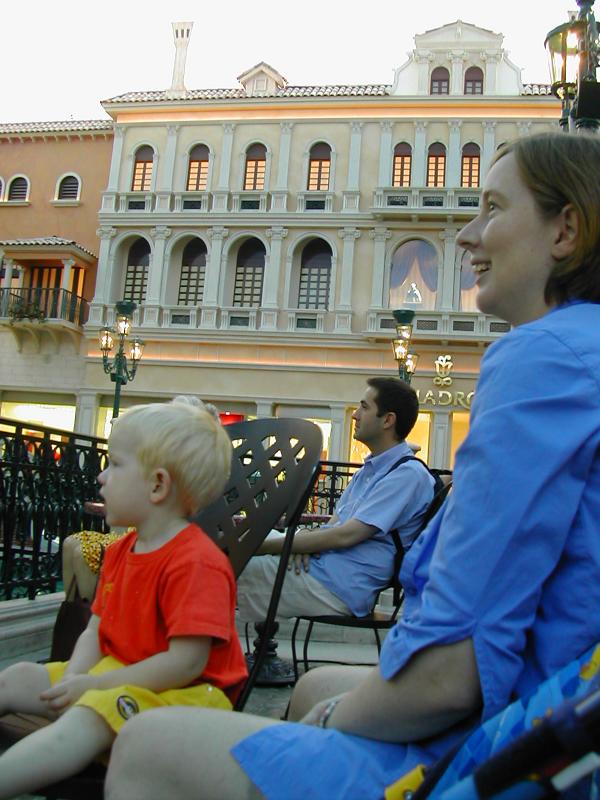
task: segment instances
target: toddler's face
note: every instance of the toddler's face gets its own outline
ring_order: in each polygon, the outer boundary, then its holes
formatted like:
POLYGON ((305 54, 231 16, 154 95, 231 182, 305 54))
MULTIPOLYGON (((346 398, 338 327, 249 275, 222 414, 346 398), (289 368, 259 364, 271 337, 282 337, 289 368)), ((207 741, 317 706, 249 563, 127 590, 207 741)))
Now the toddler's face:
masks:
POLYGON ((127 526, 137 526, 150 505, 150 481, 143 475, 137 458, 135 444, 126 431, 116 431, 110 435, 108 448, 109 462, 107 468, 97 477, 101 487, 100 494, 105 503, 105 516, 108 525, 127 526))

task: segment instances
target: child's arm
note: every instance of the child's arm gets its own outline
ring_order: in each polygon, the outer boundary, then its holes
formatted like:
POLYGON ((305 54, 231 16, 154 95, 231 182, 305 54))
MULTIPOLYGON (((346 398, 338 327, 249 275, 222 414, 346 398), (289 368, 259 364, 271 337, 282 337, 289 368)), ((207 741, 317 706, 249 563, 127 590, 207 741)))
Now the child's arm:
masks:
POLYGON ((77 640, 72 656, 64 673, 63 680, 72 675, 85 674, 101 660, 102 654, 99 643, 98 632, 100 619, 97 615, 93 614, 85 630, 77 640))
POLYGON ((137 663, 96 676, 84 674, 71 675, 43 693, 42 698, 48 701, 51 709, 60 711, 72 704, 88 689, 106 689, 128 684, 142 687, 158 692, 187 686, 202 673, 207 663, 212 642, 212 637, 175 637, 169 640, 169 649, 137 663))

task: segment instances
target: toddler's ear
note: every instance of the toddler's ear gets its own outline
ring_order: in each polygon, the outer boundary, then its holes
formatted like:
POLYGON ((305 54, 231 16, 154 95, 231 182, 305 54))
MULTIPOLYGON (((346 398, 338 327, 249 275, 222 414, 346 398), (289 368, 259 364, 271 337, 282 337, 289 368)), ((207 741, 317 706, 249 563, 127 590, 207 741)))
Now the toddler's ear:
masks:
POLYGON ((151 502, 156 503, 162 502, 170 493, 172 485, 172 481, 169 471, 163 468, 159 468, 154 470, 151 477, 151 502))

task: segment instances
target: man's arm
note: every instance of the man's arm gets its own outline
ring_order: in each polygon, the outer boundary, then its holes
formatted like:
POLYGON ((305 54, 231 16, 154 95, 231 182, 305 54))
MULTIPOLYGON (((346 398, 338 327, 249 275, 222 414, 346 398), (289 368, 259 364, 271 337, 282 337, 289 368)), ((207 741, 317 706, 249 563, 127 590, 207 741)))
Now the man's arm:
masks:
MULTIPOLYGON (((479 709, 482 703, 480 680, 472 640, 466 639, 453 644, 432 646, 416 654, 396 676, 386 682, 376 666, 364 682, 341 698, 327 721, 327 727, 374 739, 393 742, 406 742, 415 741, 441 733, 479 709)), ((328 701, 324 701, 304 721, 314 722, 328 701)))
MULTIPOLYGON (((292 553, 319 553, 326 550, 347 548, 357 544, 371 537, 379 528, 363 523, 356 519, 350 519, 344 523, 328 528, 301 529, 295 533, 292 548, 292 553)), ((268 554, 277 555, 281 553, 285 536, 266 539, 259 550, 259 554, 268 554)))

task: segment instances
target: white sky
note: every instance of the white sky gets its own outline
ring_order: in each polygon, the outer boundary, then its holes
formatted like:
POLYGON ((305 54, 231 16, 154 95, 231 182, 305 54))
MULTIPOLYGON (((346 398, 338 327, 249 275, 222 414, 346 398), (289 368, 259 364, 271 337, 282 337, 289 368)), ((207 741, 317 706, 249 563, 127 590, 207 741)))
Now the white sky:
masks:
POLYGON ((414 46, 413 35, 458 19, 504 34, 504 46, 513 62, 523 68, 523 82, 549 82, 544 42, 547 31, 566 21, 568 9, 577 7, 574 0, 351 0, 244 0, 214 0, 204 3, 188 0, 52 0, 0 0, 0 29, 2 33, 0 83, 0 122, 38 121, 106 118, 99 101, 128 91, 166 89, 171 83, 174 49, 170 22, 181 20, 195 21, 187 56, 186 88, 235 87, 237 75, 260 61, 267 61, 293 85, 392 83, 394 68, 402 64, 414 46))

